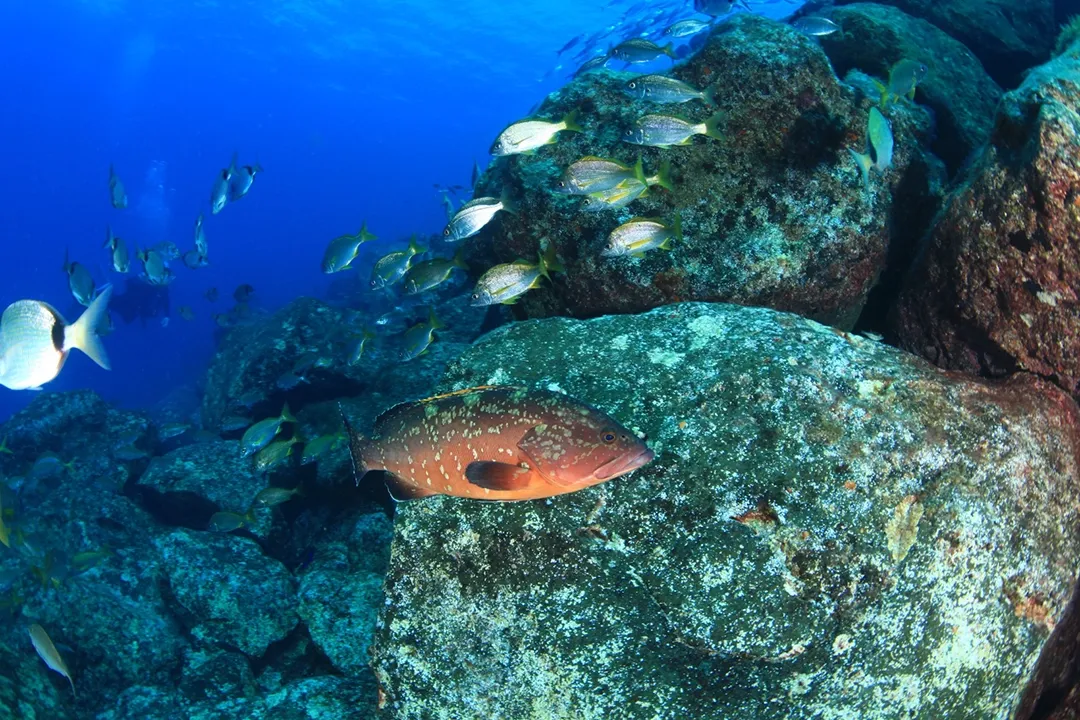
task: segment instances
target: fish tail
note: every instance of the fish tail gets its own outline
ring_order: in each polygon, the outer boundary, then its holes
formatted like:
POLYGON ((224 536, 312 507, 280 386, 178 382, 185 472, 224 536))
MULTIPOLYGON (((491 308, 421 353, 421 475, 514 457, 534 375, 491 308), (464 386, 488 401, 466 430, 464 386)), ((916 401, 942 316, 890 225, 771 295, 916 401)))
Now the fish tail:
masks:
POLYGON ((444 323, 436 316, 433 308, 429 308, 428 323, 432 330, 437 330, 445 328, 444 323))
POLYGON ((465 259, 465 245, 461 245, 455 253, 452 259, 452 266, 468 271, 469 267, 465 259))
POLYGON ((509 188, 504 187, 500 195, 500 203, 502 207, 502 210, 513 214, 517 213, 516 203, 511 199, 509 188))
POLYGON ((712 138, 719 139, 724 138, 719 128, 719 127, 724 118, 723 113, 717 112, 707 119, 704 124, 705 128, 705 135, 712 138))
POLYGON ((370 469, 365 460, 365 452, 372 442, 354 430, 345 413, 343 407, 339 404, 338 408, 348 441, 355 482, 357 486, 370 469))
POLYGON ((558 261, 554 242, 548 239, 546 248, 540 256, 540 271, 542 275, 550 281, 550 272, 565 272, 564 266, 558 261))
POLYGON ((563 117, 562 122, 564 126, 564 130, 575 132, 584 132, 583 127, 578 122, 578 110, 572 110, 563 117))
POLYGON ((673 43, 669 43, 660 49, 665 55, 669 56, 672 60, 676 60, 676 55, 674 51, 673 43))
POLYGON ((633 169, 634 177, 644 184, 648 182, 644 173, 642 156, 639 154, 633 169))
POLYGON ((102 368, 107 370, 111 369, 107 354, 99 336, 96 331, 100 324, 104 322, 107 311, 107 305, 112 293, 112 286, 108 288, 92 301, 90 305, 74 323, 64 328, 64 339, 63 348, 65 352, 73 348, 77 348, 87 355, 102 368))
POLYGON ((869 191, 870 187, 869 171, 872 165, 872 160, 869 154, 860 153, 850 148, 848 148, 860 171, 865 189, 869 191))
POLYGON ((296 423, 298 422, 295 416, 291 412, 287 403, 286 402, 280 415, 280 419, 282 423, 296 423))
POLYGON ((713 86, 702 90, 702 99, 708 104, 714 106, 718 106, 716 95, 719 89, 718 86, 713 86))
POLYGON ((682 228, 681 215, 676 211, 674 215, 674 220, 672 226, 673 237, 681 243, 683 239, 683 232, 682 228))
POLYGON ((374 235, 368 231, 367 227, 366 220, 362 224, 362 226, 356 237, 359 238, 361 243, 369 241, 376 240, 378 237, 374 235))
POLYGON ((113 234, 111 230, 111 226, 107 225, 107 235, 106 240, 102 247, 112 249, 114 238, 113 234))
POLYGON ((7 436, 5 435, 1 441, 0 439, 0 454, 14 454, 12 450, 8 447, 7 442, 7 436))
POLYGON ((657 184, 669 191, 674 191, 674 187, 670 175, 671 164, 669 159, 664 159, 659 168, 656 178, 656 184, 657 184))
POLYGON ((418 244, 416 235, 415 234, 411 236, 408 248, 409 252, 413 255, 419 255, 426 251, 426 248, 424 248, 418 244))

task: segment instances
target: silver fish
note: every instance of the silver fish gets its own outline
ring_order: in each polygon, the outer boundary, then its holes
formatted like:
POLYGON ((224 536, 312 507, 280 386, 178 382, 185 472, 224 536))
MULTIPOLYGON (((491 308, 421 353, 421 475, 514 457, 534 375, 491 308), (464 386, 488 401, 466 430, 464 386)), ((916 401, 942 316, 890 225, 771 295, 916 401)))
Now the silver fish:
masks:
POLYGON ((826 36, 834 33, 842 29, 834 22, 826 18, 818 16, 807 16, 798 19, 793 25, 794 28, 805 34, 817 37, 826 36))
POLYGON ((623 182, 635 178, 644 181, 640 157, 636 166, 631 167, 615 160, 591 156, 586 156, 568 166, 557 186, 560 192, 576 195, 582 195, 609 190, 623 182))
POLYGON ((610 52, 611 57, 632 64, 650 62, 656 59, 662 55, 666 55, 674 60, 675 54, 671 44, 661 47, 651 41, 641 38, 633 38, 617 45, 610 52))
POLYGON ((108 248, 111 252, 111 260, 113 269, 119 273, 127 273, 130 268, 130 260, 128 250, 126 245, 122 239, 114 235, 110 228, 107 228, 107 238, 103 247, 108 248))
POLYGON ((217 214, 224 208, 228 201, 229 197, 229 188, 233 178, 237 171, 236 166, 237 156, 235 152, 228 168, 221 170, 216 178, 211 191, 211 210, 212 214, 217 214))
POLYGON ((502 210, 514 212, 505 196, 500 199, 489 197, 476 198, 461 207, 444 229, 443 234, 445 239, 452 242, 456 242, 473 236, 480 232, 494 217, 496 213, 502 210))
POLYGON ((677 79, 663 75, 645 75, 629 80, 624 86, 624 91, 630 96, 640 100, 647 100, 658 103, 669 104, 685 103, 692 100, 699 99, 709 104, 715 104, 709 90, 700 91, 677 79))
POLYGON ((711 27, 711 23, 694 19, 690 19, 677 22, 665 29, 663 35, 674 38, 681 38, 696 34, 711 27))
POLYGON ((108 286, 90 305, 77 321, 69 325, 55 308, 43 302, 34 300, 22 300, 9 305, 0 318, 0 383, 12 390, 38 388, 55 378, 59 374, 71 349, 79 349, 107 371, 110 367, 108 357, 96 331, 105 316, 112 288, 108 286))
POLYGON ((127 207, 128 199, 122 183, 114 171, 114 167, 110 164, 109 173, 109 180, 110 200, 113 207, 117 209, 123 209, 127 207))
POLYGON ((95 284, 92 276, 85 266, 78 262, 70 261, 66 251, 63 269, 69 278, 69 289, 76 300, 81 304, 88 307, 95 296, 95 284))
POLYGON ((714 138, 722 138, 718 126, 722 118, 720 114, 714 115, 702 123, 692 123, 677 117, 657 114, 648 114, 639 119, 633 128, 626 131, 622 139, 629 143, 665 148, 677 145, 689 145, 695 135, 704 135, 714 138))
POLYGON ((670 226, 658 220, 646 218, 637 218, 621 225, 611 232, 606 245, 600 255, 607 258, 628 255, 640 257, 647 251, 655 248, 668 249, 672 238, 682 240, 681 218, 676 214, 674 221, 670 226))
POLYGON ((515 123, 505 129, 498 137, 490 149, 491 155, 500 156, 531 152, 544 145, 555 143, 557 134, 563 131, 582 132, 583 128, 576 121, 576 111, 571 111, 559 122, 554 122, 535 120, 526 120, 515 123))

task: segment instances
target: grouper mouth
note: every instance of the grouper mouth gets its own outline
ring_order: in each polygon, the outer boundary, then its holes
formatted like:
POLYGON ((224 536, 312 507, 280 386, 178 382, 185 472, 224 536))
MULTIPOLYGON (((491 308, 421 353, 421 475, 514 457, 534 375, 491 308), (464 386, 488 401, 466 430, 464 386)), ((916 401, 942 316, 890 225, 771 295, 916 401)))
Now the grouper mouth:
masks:
POLYGON ((645 446, 639 453, 622 455, 602 465, 594 471, 593 476, 599 480, 605 480, 625 474, 650 463, 655 457, 655 453, 645 446))

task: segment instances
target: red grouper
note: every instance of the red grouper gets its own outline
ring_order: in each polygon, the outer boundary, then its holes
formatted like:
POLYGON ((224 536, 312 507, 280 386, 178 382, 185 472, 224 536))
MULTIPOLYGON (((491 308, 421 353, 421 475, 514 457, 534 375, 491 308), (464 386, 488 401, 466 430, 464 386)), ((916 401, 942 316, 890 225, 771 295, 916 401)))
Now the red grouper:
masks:
POLYGON ((490 500, 512 501, 545 498, 576 491, 612 479, 648 464, 655 456, 642 440, 601 411, 559 393, 504 386, 481 386, 395 406, 376 419, 372 440, 355 433, 346 421, 356 482, 371 469, 388 472, 387 486, 395 500, 441 495, 490 500))

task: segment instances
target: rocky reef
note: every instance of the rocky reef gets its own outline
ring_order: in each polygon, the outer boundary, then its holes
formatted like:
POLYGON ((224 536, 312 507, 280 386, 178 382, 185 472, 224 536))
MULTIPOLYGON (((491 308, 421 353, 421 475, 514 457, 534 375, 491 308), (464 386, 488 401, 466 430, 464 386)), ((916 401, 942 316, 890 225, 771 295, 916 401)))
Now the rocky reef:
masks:
POLYGON ((1080 348, 1076 341, 1080 44, 1049 62, 1054 11, 1047 0, 891 0, 817 8, 843 29, 818 39, 744 12, 713 26, 671 75, 716 97, 668 107, 630 98, 624 87, 634 74, 605 69, 583 75, 543 101, 537 114, 555 120, 574 110, 584 128, 535 153, 497 159, 480 178, 477 195, 508 195, 517 205, 463 245, 473 276, 498 261, 531 258, 548 242, 565 268, 510 308, 471 308, 464 273, 417 301, 396 297, 395 321, 408 325, 436 313, 446 324, 425 355, 403 362, 401 332, 377 325, 377 302, 343 279, 326 302, 306 297, 226 329, 199 396, 178 389, 157 416, 113 408, 92 392, 43 393, 0 429, 0 717, 114 720, 161 718, 282 720, 476 718, 943 719, 1075 720, 1080 709, 1080 532, 1080 348), (649 443, 657 458, 631 475, 545 501, 486 503, 443 497, 394 505, 374 472, 357 485, 345 443, 316 441, 341 439, 343 412, 362 431, 397 402, 494 383, 565 392, 612 415, 649 443), (625 209, 588 212, 554 187, 569 163, 589 154, 642 163, 648 176, 670 163, 672 190, 656 185, 625 209), (881 79, 904 58, 928 65, 914 96, 884 108, 896 141, 891 165, 864 185, 849 150, 864 150, 881 79), (679 218, 684 235, 668 250, 609 260, 598 253, 609 231, 631 217, 679 218), (721 136, 663 150, 624 143, 626 128, 651 111, 701 122, 717 113, 721 136), (278 417, 287 404, 295 415, 278 434, 296 449, 263 470, 240 449, 249 423, 278 417), (45 627, 69 667, 74 689, 36 657, 27 629, 45 627), (359 357, 349 357, 358 336, 379 326, 359 357), (211 529, 214 513, 231 513, 235 529, 211 529), (271 487, 285 492, 261 506, 254 499, 271 487))
POLYGON ((925 244, 894 311, 892 326, 902 346, 944 367, 992 376, 1002 376, 1021 369, 1050 379, 1075 396, 1080 392, 1080 325, 1077 320, 1080 280, 1080 216, 1076 210, 1080 191, 1080 161, 1075 150, 1080 139, 1080 45, 1076 45, 1051 62, 1032 71, 1019 89, 1004 95, 989 142, 960 183, 952 191, 925 244))
POLYGON ((525 322, 486 337, 451 367, 443 388, 509 383, 558 389, 594 403, 649 437, 659 459, 635 475, 546 503, 482 504, 445 498, 400 507, 374 664, 397 718, 437 717, 437 708, 466 708, 469 717, 610 717, 813 718, 855 713, 860 717, 1001 717, 1017 703, 1020 686, 1072 593, 1079 551, 1076 406, 1057 388, 1026 376, 999 386, 945 374, 893 348, 791 315, 724 305, 684 304, 633 316, 525 322))
POLYGON ((922 148, 929 142, 930 124, 917 108, 903 107, 892 113, 896 148, 893 167, 866 190, 848 150, 865 148, 868 110, 878 100, 839 82, 818 43, 787 26, 744 13, 719 26, 701 52, 670 74, 696 88, 715 87, 716 108, 699 101, 674 107, 633 100, 624 90, 633 74, 604 71, 585 75, 548 97, 537 112, 554 120, 575 109, 585 132, 564 135, 542 154, 499 159, 485 175, 479 193, 499 195, 500 188, 511 188, 518 210, 493 224, 493 229, 471 241, 471 260, 481 267, 518 257, 535 258, 542 237, 554 244, 567 271, 550 286, 530 293, 520 302, 520 313, 529 316, 568 315, 588 317, 609 313, 637 312, 681 300, 725 301, 788 310, 832 324, 851 327, 885 263, 891 244, 921 235, 935 207, 945 177, 939 161, 922 148), (582 199, 553 191, 566 166, 587 155, 610 157, 631 165, 641 156, 647 174, 656 173, 663 162, 670 162, 674 192, 658 189, 622 210, 582 211, 582 199), (671 219, 679 213, 684 237, 668 252, 654 251, 639 259, 606 259, 598 255, 611 229, 635 216, 671 219), (624 143, 624 131, 649 112, 671 113, 697 123, 720 111, 722 139, 697 138, 692 146, 660 149, 624 143))

